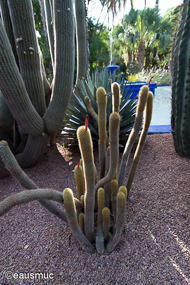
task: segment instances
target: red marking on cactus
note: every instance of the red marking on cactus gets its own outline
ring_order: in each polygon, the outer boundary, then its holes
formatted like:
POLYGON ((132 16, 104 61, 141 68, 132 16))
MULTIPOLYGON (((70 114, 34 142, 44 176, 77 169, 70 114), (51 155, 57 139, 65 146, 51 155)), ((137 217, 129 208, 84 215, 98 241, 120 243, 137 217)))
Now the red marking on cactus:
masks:
POLYGON ((111 86, 113 83, 111 78, 111 80, 111 86))
POLYGON ((80 163, 80 159, 78 162, 78 168, 79 170, 80 163))
POLYGON ((148 84, 148 88, 150 85, 150 83, 152 79, 154 76, 152 76, 149 81, 148 84))
POLYGON ((89 115, 86 115, 85 124, 85 130, 87 130, 89 117, 87 116, 89 115))

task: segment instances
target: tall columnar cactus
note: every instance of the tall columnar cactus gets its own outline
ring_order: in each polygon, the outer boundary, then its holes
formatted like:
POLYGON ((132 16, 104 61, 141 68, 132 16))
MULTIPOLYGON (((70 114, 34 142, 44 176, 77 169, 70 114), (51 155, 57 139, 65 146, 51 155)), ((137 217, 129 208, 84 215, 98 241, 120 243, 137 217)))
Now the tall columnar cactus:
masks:
POLYGON ((105 251, 109 252, 113 251, 120 239, 124 225, 126 213, 126 204, 131 186, 143 148, 150 123, 152 111, 153 95, 149 90, 148 86, 143 86, 140 91, 135 123, 127 142, 123 155, 120 171, 117 176, 119 152, 119 131, 120 117, 118 112, 119 108, 120 88, 118 84, 114 84, 113 89, 113 111, 110 116, 109 125, 109 131, 105 127, 105 119, 106 95, 103 88, 98 89, 98 100, 99 108, 98 119, 100 136, 100 140, 103 145, 103 150, 99 147, 99 155, 101 162, 101 173, 97 182, 95 163, 94 165, 93 147, 91 133, 88 127, 88 116, 87 114, 85 125, 78 128, 77 133, 79 147, 82 159, 75 168, 74 173, 76 184, 76 193, 79 198, 75 198, 72 190, 66 187, 62 195, 59 191, 47 189, 47 196, 44 189, 38 189, 38 187, 22 170, 5 142, 0 141, 0 155, 7 168, 11 173, 25 188, 30 189, 19 193, 9 197, 0 203, 0 216, 9 210, 15 205, 38 199, 40 203, 61 219, 69 224, 72 232, 84 250, 90 253, 94 252, 95 247, 99 254, 104 254, 105 251), (126 185, 124 180, 126 163, 135 139, 138 135, 141 128, 144 107, 145 109, 145 119, 143 128, 140 137, 126 185), (65 211, 61 210, 53 202, 48 200, 57 201, 64 204, 65 211), (106 141, 107 133, 109 133, 109 146, 106 145, 106 141))
MULTIPOLYGON (((53 81, 51 87, 46 77, 43 61, 36 34, 33 9, 31 0, 10 0, 8 1, 0 1, 0 11, 1 15, 0 28, 0 102, 0 140, 6 140, 14 154, 19 164, 23 167, 30 167, 40 160, 46 152, 51 137, 61 130, 66 109, 72 92, 74 69, 74 17, 73 0, 45 0, 47 27, 52 58, 53 76, 53 81)), ((0 176, 4 176, 7 172, 4 168, 2 161, 0 161, 0 176)))
POLYGON ((172 53, 173 61, 173 69, 172 92, 172 114, 171 119, 172 131, 175 149, 177 153, 182 156, 190 157, 190 93, 190 4, 189 0, 184 0, 184 3, 182 12, 182 16, 179 24, 179 28, 174 38, 173 49, 172 53))

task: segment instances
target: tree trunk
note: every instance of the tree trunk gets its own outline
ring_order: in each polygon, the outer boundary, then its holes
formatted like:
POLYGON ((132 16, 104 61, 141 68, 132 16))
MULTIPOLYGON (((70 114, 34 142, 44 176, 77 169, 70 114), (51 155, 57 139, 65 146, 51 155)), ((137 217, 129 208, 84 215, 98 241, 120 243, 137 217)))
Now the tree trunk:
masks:
POLYGON ((144 65, 145 47, 145 44, 143 40, 141 39, 138 46, 137 51, 137 61, 141 67, 142 69, 144 65))
POLYGON ((143 68, 148 69, 149 68, 150 60, 150 50, 151 49, 147 48, 145 50, 145 67, 143 68))
POLYGON ((128 52, 128 60, 127 64, 133 63, 132 62, 132 53, 129 49, 128 52))

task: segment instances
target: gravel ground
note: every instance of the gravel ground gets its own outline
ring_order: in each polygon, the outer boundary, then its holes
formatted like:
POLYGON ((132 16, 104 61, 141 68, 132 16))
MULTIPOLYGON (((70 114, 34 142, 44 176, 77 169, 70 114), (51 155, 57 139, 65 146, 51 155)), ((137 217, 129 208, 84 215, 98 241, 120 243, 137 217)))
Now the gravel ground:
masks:
MULTIPOLYGON (((175 152, 171 133, 160 135, 149 135, 146 142, 131 191, 131 200, 127 204, 126 219, 122 237, 115 250, 109 254, 102 255, 83 252, 68 226, 41 206, 37 201, 15 207, 6 214, 0 218, 0 284, 54 284, 69 285, 80 284, 84 285, 119 284, 135 285, 146 284, 166 284, 183 285, 190 284, 190 160, 178 156, 175 152)), ((29 177, 41 188, 51 188, 62 191, 66 186, 75 190, 74 174, 73 170, 80 156, 77 147, 67 148, 61 147, 62 143, 59 139, 56 145, 49 150, 43 162, 26 171, 29 177)), ((24 190, 11 176, 0 180, 0 201, 14 193, 24 190)), ((98 162, 97 149, 95 147, 94 152, 96 166, 98 162)))

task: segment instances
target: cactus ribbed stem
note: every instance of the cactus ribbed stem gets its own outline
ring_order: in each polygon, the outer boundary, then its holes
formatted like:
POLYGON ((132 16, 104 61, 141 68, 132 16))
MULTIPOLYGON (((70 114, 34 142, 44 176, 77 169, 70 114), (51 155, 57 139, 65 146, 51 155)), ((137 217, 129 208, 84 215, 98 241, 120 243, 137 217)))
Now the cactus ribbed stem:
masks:
POLYGON ((49 137, 44 133, 41 134, 43 135, 36 137, 29 136, 27 140, 26 145, 23 152, 19 153, 20 154, 16 155, 16 158, 18 162, 21 167, 26 168, 30 167, 36 164, 38 160, 42 158, 47 151, 48 141, 49 143, 49 137))
POLYGON ((106 93, 105 89, 103 87, 99 87, 97 90, 97 94, 98 110, 98 118, 99 134, 99 138, 100 142, 104 143, 106 140, 106 120, 107 120, 106 116, 107 98, 105 95, 106 93))
POLYGON ((90 242, 85 236, 82 232, 79 226, 77 219, 76 209, 75 206, 73 194, 72 190, 68 188, 66 188, 63 192, 64 207, 65 207, 66 212, 69 225, 74 235, 80 243, 84 250, 90 253, 92 253, 94 252, 94 248, 92 244, 90 242))
POLYGON ((75 15, 76 29, 76 33, 77 53, 77 75, 76 84, 79 82, 77 81, 83 78, 86 78, 87 72, 87 68, 88 64, 87 59, 87 42, 86 37, 87 31, 85 18, 85 1, 83 0, 76 0, 74 1, 75 7, 75 15))
POLYGON ((186 21, 187 5, 187 0, 185 0, 182 12, 182 15, 180 23, 179 28, 174 38, 173 48, 172 53, 173 51, 173 70, 172 89, 172 114, 171 119, 172 133, 174 140, 174 145, 176 150, 178 150, 178 141, 176 135, 176 131, 175 131, 177 127, 176 124, 176 119, 178 102, 176 101, 181 100, 181 96, 177 96, 177 85, 178 81, 177 76, 178 78, 179 61, 180 45, 184 29, 185 21, 186 21))
POLYGON ((105 203, 105 195, 104 190, 103 188, 99 188, 97 194, 98 213, 97 228, 96 243, 96 247, 97 251, 99 254, 103 254, 105 250, 104 245, 104 238, 102 226, 102 211, 104 207, 105 203))
POLYGON ((93 242, 94 238, 93 234, 94 220, 95 195, 94 189, 95 183, 94 159, 93 152, 93 147, 91 135, 89 128, 85 129, 85 126, 80 126, 77 131, 77 134, 79 145, 80 150, 83 163, 83 168, 85 183, 85 197, 84 202, 85 224, 85 234, 89 241, 93 242))
POLYGON ((106 248, 107 252, 109 252, 113 251, 116 246, 120 240, 121 235, 123 228, 123 227, 125 220, 125 216, 126 202, 126 198, 124 193, 120 192, 117 195, 117 211, 115 227, 115 233, 113 237, 108 243, 106 248))
POLYGON ((124 181, 125 171, 129 156, 134 143, 140 131, 142 124, 143 117, 143 113, 146 103, 148 95, 148 86, 144 86, 140 89, 138 102, 135 119, 134 126, 130 134, 126 144, 125 147, 122 157, 118 178, 119 186, 122 186, 124 181))
POLYGON ((0 129, 0 140, 6 141, 8 144, 10 148, 13 153, 15 152, 15 149, 12 143, 12 141, 8 134, 4 132, 0 129))
POLYGON ((5 27, 6 34, 7 34, 12 47, 13 52, 17 63, 18 63, 18 61, 16 49, 14 37, 13 32, 12 24, 11 22, 9 9, 8 5, 8 1, 0 1, 1 18, 2 18, 4 29, 5 27))
POLYGON ((51 100, 43 118, 46 132, 50 135, 54 135, 58 131, 61 129, 63 120, 65 113, 70 97, 72 93, 73 80, 74 68, 74 40, 73 1, 69 0, 61 1, 63 0, 53 0, 53 12, 54 36, 55 44, 54 42, 55 50, 55 74, 53 83, 51 100))
MULTIPOLYGON (((16 160, 14 156, 11 152, 6 142, 1 140, 0 145, 0 154, 1 158, 9 171, 13 177, 19 181, 19 183, 27 189, 37 189, 38 187, 26 174, 21 168, 16 160)), ((60 209, 54 204, 51 201, 41 200, 40 203, 51 212, 56 215, 61 219, 66 222, 67 222, 67 220, 66 215, 64 211, 60 209)), ((81 209, 82 204, 79 208, 81 209)))
POLYGON ((97 90, 97 94, 98 110, 98 122, 99 140, 99 158, 100 174, 100 178, 101 180, 104 176, 105 168, 105 161, 106 143, 106 138, 107 134, 106 129, 106 119, 107 121, 106 113, 107 101, 107 97, 105 96, 106 92, 104 88, 103 87, 99 87, 97 90))
POLYGON ((84 213, 80 213, 79 216, 79 226, 82 232, 84 233, 84 213))
POLYGON ((190 130, 189 126, 190 122, 190 38, 189 38, 187 47, 186 58, 186 65, 187 63, 186 69, 186 73, 184 82, 184 92, 183 99, 182 112, 181 127, 181 131, 182 141, 183 151, 185 155, 186 156, 190 158, 190 130))
POLYGON ((88 96, 87 95, 84 99, 84 100, 87 110, 89 113, 94 119, 94 120, 98 122, 98 116, 94 110, 91 105, 91 102, 88 96))
POLYGON ((119 192, 125 193, 124 194, 126 199, 127 199, 127 195, 128 197, 127 192, 127 188, 124 186, 120 186, 119 189, 118 193, 119 192))
POLYGON ((181 21, 179 26, 179 30, 177 34, 177 40, 175 40, 175 47, 173 50, 174 57, 173 59, 174 65, 172 87, 172 115, 171 119, 172 131, 174 142, 175 150, 182 156, 189 156, 189 149, 190 143, 189 134, 189 119, 187 113, 188 107, 189 88, 186 84, 187 81, 189 84, 189 52, 190 26, 190 4, 188 0, 185 0, 183 7, 181 21))
POLYGON ((7 133, 11 131, 13 127, 14 119, 10 110, 1 93, 0 91, 0 128, 3 132, 7 133))
POLYGON ((46 110, 45 95, 42 75, 41 64, 40 52, 37 40, 33 12, 32 4, 30 0, 21 1, 19 0, 9 0, 8 3, 11 19, 15 41, 19 64, 20 72, 31 101, 38 114, 42 117, 46 110), (18 17, 18 10, 23 12, 24 17, 18 17))
POLYGON ((63 200, 62 193, 58 191, 51 189, 42 189, 38 188, 40 189, 35 189, 25 190, 19 193, 12 195, 8 197, 0 203, 0 216, 3 215, 16 205, 18 205, 30 202, 31 201, 37 200, 39 201, 43 199, 53 200, 58 202, 63 203, 63 200))
POLYGON ((147 103, 145 109, 145 117, 143 129, 139 139, 137 147, 134 155, 133 160, 129 174, 127 183, 126 187, 127 187, 128 194, 127 194, 129 198, 129 194, 134 177, 137 169, 141 154, 144 146, 151 120, 152 116, 153 104, 153 93, 149 91, 148 96, 147 103))
POLYGON ((84 208, 84 196, 83 194, 80 198, 81 204, 82 202, 83 210, 84 208))
POLYGON ((80 165, 76 165, 78 166, 75 166, 74 173, 76 185, 76 189, 78 198, 80 201, 80 197, 84 194, 84 176, 82 167, 80 165))
POLYGON ((104 207, 102 211, 103 226, 103 230, 104 238, 108 243, 109 240, 111 235, 109 231, 110 229, 110 211, 108 207, 104 207))
POLYGON ((0 65, 3 71, 0 74, 0 89, 6 102, 14 117, 17 122, 26 133, 32 136, 37 136, 41 135, 44 130, 44 126, 42 118, 40 117, 32 104, 25 87, 24 82, 21 76, 14 57, 10 43, 4 29, 1 20, 0 22, 0 65))
POLYGON ((104 177, 105 173, 105 161, 106 145, 106 140, 105 142, 101 142, 99 139, 98 143, 99 155, 99 164, 100 172, 99 176, 101 180, 104 177))
POLYGON ((95 165, 94 163, 94 167, 95 177, 95 185, 97 182, 97 170, 95 165))
POLYGON ((119 134, 118 136, 119 128, 120 118, 118 113, 115 112, 110 115, 109 124, 109 131, 110 137, 109 135, 110 145, 110 165, 109 169, 108 174, 97 183, 95 187, 95 191, 99 190, 97 189, 101 187, 102 187, 113 179, 114 175, 115 175, 118 163, 119 153, 119 134))
POLYGON ((112 85, 112 90, 113 94, 112 99, 112 112, 118 112, 119 114, 120 106, 121 96, 120 91, 120 87, 118 83, 116 82, 115 81, 112 85))
POLYGON ((118 191, 118 181, 116 180, 112 180, 111 183, 111 210, 113 211, 115 219, 116 217, 116 211, 117 211, 116 207, 116 203, 117 199, 116 199, 118 191))
POLYGON ((52 19, 53 21, 52 16, 52 0, 44 0, 45 11, 47 31, 49 44, 50 49, 51 59, 53 70, 54 72, 54 37, 53 30, 52 19))
MULTIPOLYGON (((105 207, 109 207, 110 205, 110 195, 111 197, 110 190, 110 182, 104 185, 105 197, 105 207)), ((108 147, 106 152, 105 165, 105 175, 103 176, 106 176, 109 170, 110 162, 110 147, 108 147)))

